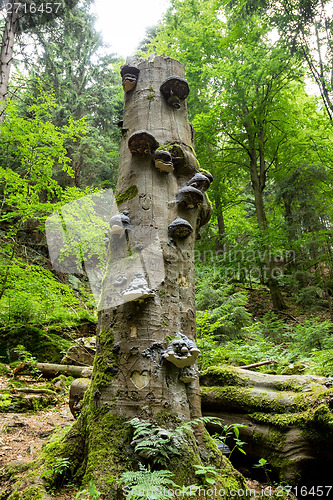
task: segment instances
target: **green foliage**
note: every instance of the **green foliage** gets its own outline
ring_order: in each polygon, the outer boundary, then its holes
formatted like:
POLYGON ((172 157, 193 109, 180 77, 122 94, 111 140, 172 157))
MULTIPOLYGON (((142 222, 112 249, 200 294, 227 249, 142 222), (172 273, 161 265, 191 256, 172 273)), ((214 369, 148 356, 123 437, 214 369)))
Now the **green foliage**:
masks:
POLYGON ((234 446, 230 449, 229 459, 233 453, 236 449, 243 454, 247 454, 243 448, 246 443, 239 439, 239 428, 247 427, 246 425, 240 424, 231 424, 229 425, 223 425, 222 429, 223 429, 221 433, 215 434, 212 436, 215 441, 222 443, 222 454, 226 444, 226 440, 233 436, 234 446))
POLYGON ((221 276, 217 271, 212 275, 209 269, 205 266, 200 266, 198 276, 196 290, 196 301, 198 310, 197 317, 197 327, 199 336, 211 335, 217 340, 221 341, 241 335, 241 329, 250 323, 251 317, 245 306, 247 305, 247 298, 246 293, 239 291, 235 292, 232 285, 221 284, 221 276))
POLYGON ((135 500, 139 498, 143 498, 146 500, 166 500, 174 497, 173 493, 167 490, 172 487, 175 488, 179 487, 172 481, 172 473, 167 470, 159 470, 151 471, 149 467, 145 468, 142 464, 139 464, 139 471, 129 471, 122 474, 119 480, 119 484, 123 486, 123 492, 125 495, 126 500, 135 500))
POLYGON ((314 318, 305 320, 303 325, 296 325, 293 336, 294 340, 294 345, 300 352, 309 353, 316 350, 329 349, 333 347, 332 323, 328 320, 322 321, 318 318, 314 318))
POLYGON ((102 498, 100 493, 97 488, 95 483, 92 479, 88 484, 88 488, 77 493, 75 497, 76 500, 98 500, 102 498))
POLYGON ((181 439, 180 435, 168 430, 153 426, 151 423, 143 421, 137 418, 135 418, 129 421, 134 430, 132 444, 136 453, 152 461, 153 464, 157 464, 166 465, 170 458, 170 455, 180 455, 181 443, 181 439))
POLYGON ((257 464, 254 464, 253 467, 258 469, 262 469, 264 473, 267 483, 271 484, 271 482, 268 472, 271 472, 271 469, 268 468, 269 462, 264 458, 260 458, 257 464))
POLYGON ((201 476, 203 481, 203 484, 209 487, 215 484, 218 475, 220 474, 221 470, 213 466, 193 465, 193 466, 196 470, 195 469, 195 474, 201 476))
MULTIPOLYGON (((28 107, 29 118, 22 117, 16 102, 10 101, 7 106, 5 119, 1 125, 0 152, 1 164, 0 170, 1 180, 0 184, 2 201, 0 216, 0 222, 10 221, 16 218, 22 223, 32 218, 43 220, 47 211, 53 211, 52 201, 56 197, 61 197, 62 193, 61 187, 53 177, 54 168, 57 164, 68 176, 74 176, 74 171, 71 165, 71 160, 68 156, 66 146, 84 135, 87 130, 83 119, 75 121, 71 117, 61 131, 52 123, 52 111, 56 105, 54 96, 44 90, 41 84, 38 96, 34 96, 34 103, 28 107)), ((14 236, 21 224, 12 225, 9 235, 14 236)))
POLYGON ((51 489, 56 488, 60 488, 68 477, 70 470, 71 464, 69 459, 64 457, 55 457, 55 458, 50 468, 42 474, 42 476, 46 482, 50 490, 51 489))

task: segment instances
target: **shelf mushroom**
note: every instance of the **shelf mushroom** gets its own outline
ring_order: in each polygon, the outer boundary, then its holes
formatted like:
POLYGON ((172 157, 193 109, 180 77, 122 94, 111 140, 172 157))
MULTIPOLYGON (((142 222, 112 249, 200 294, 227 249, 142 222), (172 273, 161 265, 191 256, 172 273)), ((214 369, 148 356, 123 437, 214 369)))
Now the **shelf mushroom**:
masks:
POLYGON ((178 110, 181 106, 181 101, 186 99, 190 91, 188 83, 186 80, 177 76, 170 76, 161 84, 160 90, 165 99, 168 104, 178 110))
POLYGON ((204 175, 209 179, 211 185, 211 183, 212 183, 214 179, 212 174, 208 172, 202 171, 204 172, 200 172, 204 175))
POLYGON ((136 85, 138 78, 138 77, 140 70, 135 66, 128 65, 124 65, 121 69, 122 84, 123 88, 126 93, 133 89, 136 85))
POLYGON ((174 169, 172 158, 171 154, 167 151, 163 150, 156 150, 153 157, 155 166, 158 170, 169 173, 173 171, 174 169))
POLYGON ((180 368, 193 365, 195 362, 200 352, 195 342, 190 340, 187 336, 179 332, 177 334, 177 338, 169 344, 164 354, 163 353, 163 358, 172 363, 176 366, 180 368))
POLYGON ((187 183, 188 186, 191 186, 203 192, 207 190, 209 187, 211 183, 209 177, 201 173, 196 173, 187 183))
POLYGON ((128 142, 128 146, 132 154, 147 155, 153 154, 159 145, 159 144, 155 138, 152 134, 145 130, 138 130, 132 134, 129 138, 128 142))
POLYGON ((204 197, 202 192, 198 189, 194 187, 190 186, 186 186, 181 188, 176 197, 178 204, 190 209, 197 207, 203 203, 204 197))
POLYGON ((187 237, 192 233, 193 229, 192 225, 186 220, 179 217, 177 217, 174 221, 169 224, 168 229, 168 233, 171 238, 178 238, 182 239, 187 237))
POLYGON ((138 273, 134 275, 134 276, 130 284, 122 293, 123 298, 125 302, 138 300, 139 299, 144 299, 150 297, 152 297, 156 294, 150 290, 146 279, 143 273, 138 273))
POLYGON ((179 375, 179 380, 186 384, 190 383, 198 378, 199 374, 198 370, 196 367, 190 366, 192 367, 187 367, 181 368, 179 375))
POLYGON ((118 214, 116 215, 111 218, 110 221, 111 234, 122 236, 126 233, 124 232, 129 229, 131 225, 130 219, 127 211, 125 211, 118 214))

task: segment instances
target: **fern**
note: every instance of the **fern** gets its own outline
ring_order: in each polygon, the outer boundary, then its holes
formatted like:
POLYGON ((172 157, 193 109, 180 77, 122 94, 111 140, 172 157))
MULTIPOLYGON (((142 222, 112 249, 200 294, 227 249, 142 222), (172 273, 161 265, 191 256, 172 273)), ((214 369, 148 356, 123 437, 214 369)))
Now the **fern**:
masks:
POLYGON ((134 448, 135 453, 143 458, 151 460, 153 464, 157 463, 166 466, 170 459, 170 455, 180 455, 181 445, 184 439, 184 432, 192 432, 192 426, 202 423, 213 423, 222 426, 222 422, 219 418, 206 416, 198 418, 189 422, 185 422, 178 426, 172 431, 158 427, 154 427, 151 423, 135 418, 129 421, 130 425, 134 428, 133 437, 131 444, 134 448))
POLYGON ((185 431, 190 432, 192 431, 192 426, 202 424, 209 423, 221 426, 223 425, 221 419, 217 417, 205 416, 203 416, 198 418, 191 421, 182 423, 181 425, 177 426, 174 432, 180 434, 181 434, 185 431))
POLYGON ((134 429, 133 438, 131 445, 134 446, 135 453, 144 458, 151 459, 153 464, 158 463, 165 466, 169 460, 169 455, 180 455, 180 436, 171 431, 158 427, 153 427, 151 423, 143 421, 137 418, 134 418, 129 422, 134 429))
POLYGON ((170 471, 165 470, 151 471, 150 468, 146 469, 142 464, 139 464, 139 471, 129 471, 122 474, 118 482, 123 486, 123 492, 125 495, 126 500, 134 500, 138 498, 144 498, 147 500, 165 500, 173 498, 173 492, 168 490, 171 487, 177 488, 177 486, 171 479, 173 475, 170 471))

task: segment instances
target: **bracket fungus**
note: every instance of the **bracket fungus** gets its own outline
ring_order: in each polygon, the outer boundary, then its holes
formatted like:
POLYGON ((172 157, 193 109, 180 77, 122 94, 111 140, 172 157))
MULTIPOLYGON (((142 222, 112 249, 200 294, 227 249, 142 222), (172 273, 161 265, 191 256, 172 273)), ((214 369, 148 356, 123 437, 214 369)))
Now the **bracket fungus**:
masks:
POLYGON ((197 207, 203 204, 204 198, 203 193, 198 189, 194 187, 190 186, 186 186, 181 188, 176 197, 178 204, 190 209, 197 207))
POLYGON ((148 155, 153 154, 159 145, 159 144, 155 138, 152 134, 145 130, 138 130, 132 134, 129 138, 128 142, 128 146, 132 154, 148 155))
POLYGON ((192 233, 193 229, 192 225, 186 220, 179 217, 177 217, 174 221, 169 224, 168 229, 168 233, 171 238, 175 238, 174 237, 183 239, 187 237, 192 233))
POLYGON ((181 101, 186 99, 190 91, 188 83, 186 80, 177 76, 170 76, 161 84, 160 90, 166 101, 170 106, 176 108, 174 109, 179 109, 181 106, 181 101))
POLYGON ((181 368, 179 375, 179 380, 186 384, 191 383, 191 382, 196 380, 199 376, 199 372, 197 368, 192 366, 191 367, 187 367, 181 368))
POLYGON ((197 173, 187 182, 187 186, 191 186, 203 192, 207 190, 209 187, 211 183, 210 179, 205 175, 201 173, 197 173))
POLYGON ((140 70, 135 66, 128 65, 124 65, 121 69, 122 84, 123 88, 126 93, 133 89, 136 85, 138 78, 138 77, 140 70))
POLYGON ((195 342, 190 340, 187 336, 179 332, 177 334, 177 338, 169 344, 164 354, 163 353, 163 358, 172 363, 176 366, 180 368, 186 367, 194 364, 200 352, 195 342))
POLYGON ((155 166, 158 170, 169 173, 173 171, 174 169, 172 158, 171 154, 167 151, 163 150, 156 150, 153 157, 155 166))
POLYGON ((214 179, 212 174, 206 171, 201 171, 200 173, 206 176, 209 180, 210 184, 212 183, 214 179))
POLYGON ((114 216, 110 219, 110 222, 111 234, 115 235, 122 236, 126 233, 124 232, 129 229, 131 225, 127 210, 123 212, 114 216))
POLYGON ((146 279, 143 273, 138 273, 134 275, 134 276, 131 282, 127 288, 122 292, 123 297, 125 301, 134 301, 140 299, 144 299, 149 297, 153 297, 155 294, 149 287, 146 279))

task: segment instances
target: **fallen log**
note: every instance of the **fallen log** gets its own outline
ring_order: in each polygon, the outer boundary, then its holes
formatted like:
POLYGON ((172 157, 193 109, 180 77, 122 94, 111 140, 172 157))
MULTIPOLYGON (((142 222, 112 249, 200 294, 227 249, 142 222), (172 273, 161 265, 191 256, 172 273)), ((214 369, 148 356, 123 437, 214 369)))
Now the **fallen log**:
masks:
POLYGON ((19 388, 13 387, 9 390, 15 394, 16 393, 36 394, 45 394, 50 396, 57 397, 57 393, 54 391, 49 389, 37 388, 19 388))
POLYGON ((92 374, 92 367, 84 367, 72 365, 51 364, 47 363, 37 363, 35 368, 42 373, 44 377, 49 378, 53 378, 60 374, 63 374, 69 376, 73 376, 74 378, 85 377, 89 378, 92 374))
POLYGON ((250 369, 266 365, 273 364, 278 364, 278 362, 273 360, 268 360, 270 361, 265 361, 252 364, 243 366, 239 366, 239 368, 244 369, 250 369))
MULTIPOLYGON (((240 454, 233 457, 236 466, 250 467, 261 458, 265 458, 269 463, 273 479, 291 485, 314 485, 327 482, 333 463, 333 391, 327 378, 309 375, 273 375, 254 372, 238 367, 210 367, 201 374, 202 414, 219 417, 223 420, 223 425, 242 424, 246 426, 239 428, 241 439, 247 443, 245 447, 246 454, 245 458, 240 454)), ((222 431, 216 427, 210 426, 211 431, 222 431)), ((231 447, 234 442, 226 440, 231 447)))

